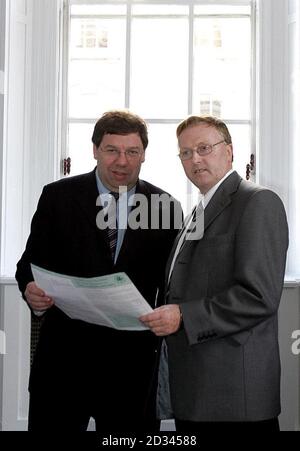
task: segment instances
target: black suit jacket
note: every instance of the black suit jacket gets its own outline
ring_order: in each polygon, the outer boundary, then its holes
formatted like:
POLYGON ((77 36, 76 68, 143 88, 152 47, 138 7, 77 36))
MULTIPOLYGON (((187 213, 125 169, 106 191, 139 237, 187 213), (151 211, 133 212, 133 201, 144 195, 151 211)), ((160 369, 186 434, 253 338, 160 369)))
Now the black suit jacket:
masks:
MULTIPOLYGON (((16 278, 23 296, 27 285, 33 278, 30 267, 32 263, 52 271, 73 276, 92 277, 123 271, 127 274, 150 305, 154 308, 159 299, 158 293, 163 283, 164 267, 177 231, 173 227, 173 213, 171 213, 171 224, 169 228, 127 230, 116 264, 112 262, 106 232, 96 227, 96 216, 99 210, 96 204, 98 193, 94 171, 89 173, 54 182, 44 187, 37 209, 32 221, 31 231, 24 254, 17 265, 16 278)), ((145 404, 155 367, 158 340, 150 331, 131 332, 127 331, 119 331, 71 319, 54 306, 46 312, 30 376, 30 390, 51 390, 54 397, 65 392, 67 388, 76 392, 80 403, 90 398, 95 408, 103 406, 105 397, 117 392, 121 402, 126 390, 131 391, 132 400, 139 397, 141 406, 145 404)), ((163 194, 162 190, 140 179, 137 184, 136 193, 144 194, 149 202, 149 222, 151 219, 150 198, 152 194, 163 194)), ((161 205, 157 208, 161 213, 161 205)))

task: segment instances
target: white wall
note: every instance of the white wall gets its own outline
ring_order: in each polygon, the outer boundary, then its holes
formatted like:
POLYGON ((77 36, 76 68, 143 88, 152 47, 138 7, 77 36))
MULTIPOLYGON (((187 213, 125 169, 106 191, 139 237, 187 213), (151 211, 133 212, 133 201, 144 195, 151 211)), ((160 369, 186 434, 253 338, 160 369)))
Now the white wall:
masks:
MULTIPOLYGON (((5 47, 5 24, 6 0, 0 0, 0 173, 2 173, 2 166, 3 144, 3 136, 4 114, 4 81, 5 47)), ((3 374, 3 357, 0 353, 0 385, 1 389, 0 394, 0 406, 2 406, 2 396, 3 374)), ((2 325, 3 311, 1 301, 1 296, 0 298, 0 329, 3 333, 3 323, 2 325)), ((0 184, 0 210, 1 212, 2 200, 2 187, 0 184)), ((0 219, 0 250, 1 248, 1 217, 0 219)))
POLYGON ((23 245, 24 214, 26 202, 27 189, 24 177, 24 171, 29 169, 27 165, 29 146, 29 125, 30 111, 29 106, 30 84, 31 28, 31 0, 16 1, 6 2, 5 45, 4 94, 4 114, 2 159, 1 234, 1 275, 13 275, 15 270, 15 261, 23 245))
MULTIPOLYGON (((4 76, 5 54, 5 20, 6 4, 6 0, 0 0, 0 173, 2 173, 2 166, 3 144, 3 138, 4 116, 4 76)), ((2 187, 0 184, 0 210, 1 212, 2 198, 2 187)), ((0 220, 0 246, 1 244, 1 218, 0 220)))
POLYGON ((300 39, 299 31, 300 23, 300 2, 296 0, 258 0, 258 7, 259 22, 258 31, 259 36, 258 45, 258 56, 259 54, 257 77, 258 98, 257 102, 258 108, 257 126, 258 134, 257 182, 273 189, 283 200, 287 211, 290 229, 290 244, 288 257, 287 272, 292 278, 299 277, 300 271, 300 241, 297 236, 300 228, 300 157, 299 153, 300 137, 299 125, 300 109, 300 39))
POLYGON ((35 209, 36 202, 44 185, 58 178, 60 160, 59 153, 59 95, 60 63, 61 53, 60 32, 62 9, 62 0, 33 0, 32 23, 32 47, 31 68, 32 72, 31 81, 32 90, 30 100, 31 117, 30 126, 30 168, 28 172, 30 176, 30 193, 31 201, 29 205, 31 212, 35 209))
POLYGON ((292 345, 294 341, 292 338, 293 331, 300 330, 300 283, 286 283, 280 305, 279 314, 279 339, 281 358, 282 371, 281 388, 282 412, 280 416, 280 425, 282 430, 291 431, 295 430, 300 431, 300 355, 294 355, 292 351, 292 345))
POLYGON ((14 281, 15 265, 22 252, 29 230, 30 219, 35 208, 37 199, 43 185, 55 178, 55 166, 56 132, 57 87, 59 53, 57 49, 59 18, 58 4, 62 2, 54 0, 0 0, 0 169, 1 173, 0 198, 1 265, 0 270, 0 330, 5 331, 7 352, 4 356, 0 355, 0 414, 1 430, 26 430, 28 400, 27 389, 29 366, 29 345, 30 323, 29 312, 21 299, 14 281))
POLYGON ((25 303, 21 298, 14 279, 2 279, 0 281, 0 294, 1 312, 0 329, 4 331, 6 336, 6 355, 0 355, 0 364, 2 380, 0 387, 0 430, 7 431, 18 431, 27 430, 28 400, 28 389, 27 391, 30 365, 30 317, 29 310, 25 303))
POLYGON ((30 221, 43 185, 57 178, 58 123, 58 107, 59 53, 60 0, 19 0, 7 2, 6 28, 5 33, 6 39, 4 117, 4 134, 2 154, 2 200, 1 223, 2 228, 1 239, 1 267, 0 272, 2 276, 13 277, 15 273, 15 266, 21 254, 29 232, 30 221))

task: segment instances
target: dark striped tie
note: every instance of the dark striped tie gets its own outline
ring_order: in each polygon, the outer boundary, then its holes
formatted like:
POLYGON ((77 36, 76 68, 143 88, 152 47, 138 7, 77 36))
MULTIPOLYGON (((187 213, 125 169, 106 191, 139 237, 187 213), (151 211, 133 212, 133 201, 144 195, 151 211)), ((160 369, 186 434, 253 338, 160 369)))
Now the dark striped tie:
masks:
POLYGON ((115 192, 108 193, 114 197, 114 199, 111 199, 111 202, 109 206, 107 214, 108 216, 108 221, 107 223, 108 227, 107 229, 108 233, 108 237, 111 253, 112 259, 114 262, 118 235, 117 216, 117 202, 119 197, 119 193, 115 192))

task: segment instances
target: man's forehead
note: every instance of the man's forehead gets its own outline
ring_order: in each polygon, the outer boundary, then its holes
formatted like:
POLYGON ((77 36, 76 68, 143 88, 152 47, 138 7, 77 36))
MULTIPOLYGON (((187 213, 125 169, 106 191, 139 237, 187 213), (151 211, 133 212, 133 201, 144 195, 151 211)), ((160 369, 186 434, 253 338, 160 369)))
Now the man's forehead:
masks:
POLYGON ((107 133, 103 136, 102 143, 109 144, 115 144, 122 143, 130 145, 138 145, 142 143, 141 139, 138 133, 132 133, 124 135, 125 134, 111 134, 107 133))
POLYGON ((211 136, 221 136, 219 131, 213 126, 212 126, 205 124, 201 124, 201 123, 189 127, 184 130, 180 135, 178 139, 180 142, 185 140, 186 139, 191 139, 201 141, 201 139, 204 139, 211 136))

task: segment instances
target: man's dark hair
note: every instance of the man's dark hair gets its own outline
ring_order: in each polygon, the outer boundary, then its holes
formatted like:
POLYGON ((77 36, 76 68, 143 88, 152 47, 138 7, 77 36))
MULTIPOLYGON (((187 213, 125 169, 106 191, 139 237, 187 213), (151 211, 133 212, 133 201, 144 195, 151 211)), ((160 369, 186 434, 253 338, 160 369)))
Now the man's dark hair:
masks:
POLYGON ((141 139, 143 145, 144 151, 148 144, 148 132, 146 123, 141 117, 126 110, 113 110, 105 113, 102 116, 97 122, 94 128, 92 139, 93 144, 98 148, 101 143, 103 136, 107 134, 126 135, 133 133, 138 133, 141 139))

